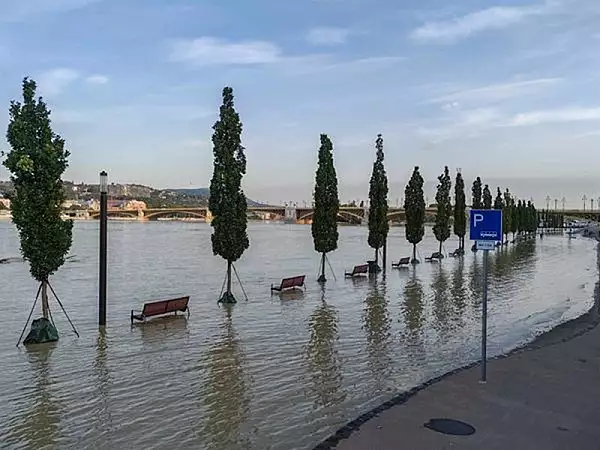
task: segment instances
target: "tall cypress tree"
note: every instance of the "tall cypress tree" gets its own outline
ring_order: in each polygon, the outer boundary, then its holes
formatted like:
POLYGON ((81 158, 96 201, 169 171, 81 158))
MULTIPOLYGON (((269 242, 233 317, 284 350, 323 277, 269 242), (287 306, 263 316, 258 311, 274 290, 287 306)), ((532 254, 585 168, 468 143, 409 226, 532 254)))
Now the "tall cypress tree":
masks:
POLYGON ((405 226, 406 238, 413 246, 413 251, 412 264, 419 263, 419 261, 416 257, 416 246, 423 239, 424 233, 425 211, 425 202, 423 189, 424 181, 419 171, 419 167, 416 166, 411 177, 405 189, 405 200, 404 207, 406 218, 405 226))
POLYGON ((450 218, 452 210, 450 195, 451 187, 451 179, 449 175, 449 171, 448 166, 445 166, 444 171, 438 178, 439 183, 438 183, 436 195, 437 210, 435 222, 433 229, 434 234, 439 243, 439 253, 442 254, 442 245, 450 236, 451 231, 450 226, 450 218))
POLYGON ((213 126, 214 133, 212 137, 214 160, 214 167, 210 187, 209 208, 213 216, 211 224, 213 231, 211 238, 213 253, 222 257, 227 261, 227 290, 218 301, 225 303, 235 303, 236 301, 231 289, 232 275, 231 271, 233 263, 238 260, 249 246, 249 239, 247 233, 247 201, 241 186, 242 177, 246 172, 246 159, 241 141, 242 125, 238 114, 235 109, 233 91, 231 87, 225 87, 222 92, 223 103, 220 108, 219 120, 213 126))
POLYGON ((504 193, 504 200, 503 217, 502 215, 503 221, 503 231, 506 237, 505 239, 508 240, 508 234, 512 231, 513 221, 513 201, 510 193, 507 187, 504 193))
POLYGON ((460 172, 456 174, 455 189, 454 222, 453 226, 454 233, 459 239, 459 249, 464 250, 464 239, 466 232, 466 198, 464 181, 460 172))
POLYGON ((524 228, 523 204, 522 200, 518 199, 517 205, 515 213, 515 218, 516 224, 515 228, 518 234, 520 234, 523 232, 524 228))
POLYGON ((537 212, 535 207, 532 201, 528 201, 526 209, 527 219, 527 232, 535 235, 538 225, 537 216, 537 212))
POLYGON ((325 134, 320 134, 320 145, 318 157, 318 167, 316 172, 314 192, 314 210, 312 226, 312 233, 315 251, 321 253, 321 273, 318 279, 319 282, 326 282, 325 271, 326 254, 337 249, 338 236, 337 223, 337 217, 339 209, 338 187, 336 171, 334 166, 333 153, 333 145, 329 137, 325 134))
POLYGON ((14 185, 14 192, 11 198, 12 219, 19 232, 22 256, 30 263, 30 272, 34 279, 40 283, 43 321, 37 323, 46 331, 46 338, 40 338, 40 342, 58 339, 58 333, 48 319, 49 315, 48 295, 47 290, 49 277, 53 274, 64 264, 66 255, 71 247, 73 221, 61 219, 62 204, 65 198, 61 178, 68 165, 69 151, 65 149, 65 141, 51 129, 50 113, 41 97, 36 99, 36 82, 25 77, 22 86, 23 102, 11 101, 9 112, 10 119, 6 137, 11 149, 7 154, 3 164, 11 173, 11 180, 14 185))
POLYGON ((482 198, 482 205, 483 209, 491 209, 492 207, 492 196, 488 185, 486 184, 483 189, 482 198))
POLYGON ((480 177, 477 177, 472 186, 472 209, 482 209, 482 182, 480 177))
POLYGON ((375 251, 375 262, 378 263, 378 250, 385 244, 389 230, 389 225, 387 216, 388 212, 388 203, 387 199, 388 191, 388 182, 384 164, 383 138, 379 133, 376 140, 376 159, 373 165, 373 169, 370 181, 369 198, 370 201, 368 226, 369 230, 368 243, 375 251))
POLYGON ((497 194, 494 200, 494 209, 503 209, 504 203, 503 199, 503 195, 499 187, 497 187, 497 194))

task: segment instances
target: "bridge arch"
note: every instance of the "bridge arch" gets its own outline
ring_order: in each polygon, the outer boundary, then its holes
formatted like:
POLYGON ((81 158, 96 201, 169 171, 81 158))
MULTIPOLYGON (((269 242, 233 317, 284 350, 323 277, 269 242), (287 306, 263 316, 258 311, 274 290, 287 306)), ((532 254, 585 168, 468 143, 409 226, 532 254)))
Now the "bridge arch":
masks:
MULTIPOLYGON (((138 217, 138 210, 107 210, 107 217, 129 217, 127 218, 134 217, 138 217)), ((100 211, 93 211, 89 213, 89 217, 93 219, 98 219, 100 215, 100 211)))
POLYGON ((144 219, 153 220, 157 219, 161 217, 176 216, 180 216, 198 218, 206 219, 206 211, 184 210, 166 210, 162 211, 157 211, 149 212, 144 215, 144 219))
MULTIPOLYGON (((363 219, 362 216, 347 211, 341 210, 337 213, 337 217, 342 219, 346 222, 355 223, 361 223, 363 219)), ((314 215, 314 211, 310 211, 301 216, 298 217, 297 220, 300 221, 312 219, 314 215)))

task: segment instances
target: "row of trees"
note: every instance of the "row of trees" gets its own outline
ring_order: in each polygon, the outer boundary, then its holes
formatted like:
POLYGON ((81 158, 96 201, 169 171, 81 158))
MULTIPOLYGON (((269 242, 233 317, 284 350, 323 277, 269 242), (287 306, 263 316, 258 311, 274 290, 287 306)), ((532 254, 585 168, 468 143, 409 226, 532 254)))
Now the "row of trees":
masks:
MULTIPOLYGON (((72 221, 62 221, 60 214, 64 196, 62 176, 68 165, 69 152, 65 148, 64 140, 53 132, 50 123, 50 113, 42 99, 35 97, 36 83, 26 78, 23 82, 23 102, 11 102, 7 139, 11 148, 4 163, 12 175, 15 191, 13 198, 13 220, 20 233, 22 254, 29 263, 31 273, 40 283, 43 317, 48 318, 48 304, 47 293, 48 279, 63 263, 71 245, 72 235, 72 221)), ((212 135, 214 166, 210 187, 209 207, 213 215, 211 240, 213 253, 227 260, 226 289, 219 301, 232 303, 236 301, 232 292, 232 266, 250 245, 247 230, 247 201, 241 186, 246 170, 246 156, 241 141, 242 123, 235 109, 232 87, 225 87, 222 92, 222 103, 212 135)), ((319 281, 324 282, 327 254, 338 247, 337 219, 339 210, 338 184, 333 155, 333 143, 326 134, 321 134, 314 190, 314 212, 312 230, 314 248, 321 256, 319 281)), ((464 238, 466 231, 466 207, 465 184, 460 172, 456 174, 453 206, 451 200, 452 181, 447 166, 439 177, 436 196, 437 210, 433 231, 441 246, 450 237, 452 221, 454 234, 458 236, 460 249, 464 249, 464 238)), ((389 230, 388 218, 388 181, 384 164, 384 142, 380 133, 375 140, 375 157, 369 188, 369 228, 368 245, 374 249, 376 263, 380 248, 385 247, 389 230)), ((416 166, 405 190, 406 238, 413 246, 413 260, 416 260, 416 246, 424 238, 425 209, 424 180, 416 166)), ((503 195, 499 188, 494 206, 505 211, 505 233, 532 232, 537 226, 537 215, 531 202, 515 201, 507 190, 503 195)), ((492 197, 488 185, 483 186, 479 176, 472 186, 472 208, 492 208, 492 197)))

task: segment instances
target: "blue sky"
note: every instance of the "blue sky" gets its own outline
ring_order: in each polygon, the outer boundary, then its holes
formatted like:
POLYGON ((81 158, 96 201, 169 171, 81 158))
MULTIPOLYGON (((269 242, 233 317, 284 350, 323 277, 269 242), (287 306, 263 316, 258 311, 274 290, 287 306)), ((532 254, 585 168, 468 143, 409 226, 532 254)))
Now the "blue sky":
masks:
POLYGON ((244 186, 251 197, 275 201, 277 196, 298 199, 310 198, 320 132, 329 133, 334 142, 336 163, 343 199, 366 194, 374 153, 374 139, 380 131, 384 136, 389 180, 398 192, 414 166, 419 164, 427 178, 434 180, 444 165, 462 169, 467 179, 478 174, 497 179, 533 177, 544 178, 594 176, 600 169, 600 58, 600 3, 596 0, 503 1, 465 0, 456 3, 443 0, 400 1, 394 0, 203 0, 0 0, 0 106, 0 123, 6 123, 9 100, 19 97, 21 80, 26 74, 38 81, 40 93, 51 107, 54 129, 66 139, 73 156, 67 178, 95 182, 99 171, 106 168, 114 182, 138 182, 159 187, 207 186, 212 172, 211 127, 216 118, 222 86, 232 85, 243 124, 249 164, 244 186))

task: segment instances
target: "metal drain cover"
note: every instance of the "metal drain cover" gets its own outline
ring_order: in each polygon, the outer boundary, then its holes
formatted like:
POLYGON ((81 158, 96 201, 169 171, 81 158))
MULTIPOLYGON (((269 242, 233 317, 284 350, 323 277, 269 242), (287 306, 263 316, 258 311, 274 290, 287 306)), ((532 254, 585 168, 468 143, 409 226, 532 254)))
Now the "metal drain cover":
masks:
POLYGON ((429 420, 429 422, 425 423, 424 426, 429 429, 445 434, 452 435, 467 436, 475 433, 475 428, 472 426, 464 422, 452 419, 442 418, 434 418, 429 420))

